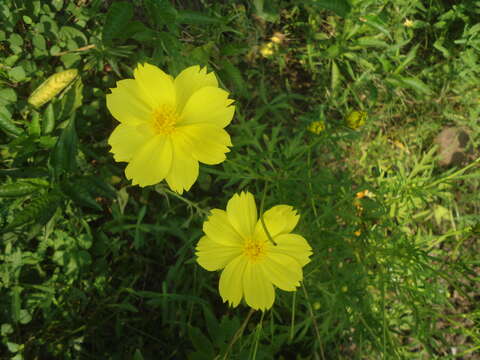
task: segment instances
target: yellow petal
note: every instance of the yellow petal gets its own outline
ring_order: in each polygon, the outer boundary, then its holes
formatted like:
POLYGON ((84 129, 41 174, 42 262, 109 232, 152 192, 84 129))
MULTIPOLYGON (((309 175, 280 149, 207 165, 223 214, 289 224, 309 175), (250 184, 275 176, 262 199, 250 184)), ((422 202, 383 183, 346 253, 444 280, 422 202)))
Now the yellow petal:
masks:
POLYGON ((219 291, 224 303, 225 302, 228 302, 230 306, 235 307, 239 304, 242 298, 243 294, 243 277, 246 265, 247 265, 247 260, 242 254, 227 264, 220 277, 219 287, 219 291))
POLYGON ((184 125, 200 123, 208 123, 223 128, 231 122, 236 107, 229 105, 233 102, 228 97, 228 92, 217 87, 203 87, 197 91, 189 98, 181 115, 181 120, 179 125, 184 125))
POLYGON ((240 249, 244 242, 242 238, 230 223, 226 212, 222 210, 218 209, 212 209, 210 215, 203 225, 203 230, 208 237, 221 244, 227 246, 235 246, 240 249))
POLYGON ((259 264, 262 268, 267 279, 280 289, 287 291, 295 291, 298 286, 299 286, 303 276, 301 267, 295 259, 287 255, 276 253, 270 254, 259 264))
POLYGON ((230 223, 236 230, 240 234, 246 239, 250 238, 253 234, 257 218, 257 211, 255 201, 253 195, 248 192, 242 192, 242 193, 233 195, 233 197, 227 202, 227 215, 230 223))
POLYGON ((155 108, 161 105, 168 105, 174 107, 176 104, 176 98, 175 89, 172 77, 168 75, 156 66, 146 63, 144 64, 139 64, 134 71, 134 76, 139 85, 155 108))
POLYGON ((108 144, 112 147, 111 151, 113 154, 115 161, 130 161, 138 150, 149 141, 151 137, 141 132, 139 132, 136 125, 131 125, 128 123, 122 123, 115 128, 108 140, 108 144))
POLYGON ((202 70, 197 64, 196 66, 192 66, 185 69, 175 78, 174 82, 177 100, 177 110, 181 112, 188 100, 195 92, 203 87, 209 86, 212 87, 218 87, 218 82, 213 72, 207 74, 207 70, 205 66, 202 70))
POLYGON ((127 123, 136 124, 140 122, 147 121, 151 118, 152 108, 152 104, 136 81, 132 79, 117 81, 117 87, 111 89, 112 93, 106 95, 106 101, 107 107, 113 116, 119 121, 123 123, 127 123))
MULTIPOLYGON (((299 217, 293 207, 286 205, 278 205, 273 207, 264 213, 263 218, 268 231, 272 238, 280 234, 284 234, 289 233, 294 229, 298 222, 299 217)), ((255 237, 262 238, 266 237, 263 226, 260 220, 256 223, 255 232, 255 237)))
POLYGON ((224 245, 212 240, 206 236, 203 236, 199 241, 196 247, 196 252, 197 260, 198 264, 207 270, 212 271, 222 269, 229 263, 241 254, 241 249, 237 246, 224 246, 224 245))
POLYGON ((170 188, 180 194, 182 194, 184 190, 188 191, 191 187, 198 177, 199 169, 198 161, 192 157, 189 153, 187 153, 179 143, 172 141, 173 148, 172 165, 170 171, 167 176, 166 180, 170 188))
POLYGON ((309 258, 312 254, 312 250, 310 246, 305 239, 301 236, 297 234, 282 234, 275 237, 275 241, 277 244, 277 246, 271 245, 268 250, 269 255, 280 254, 287 255, 296 259, 299 264, 303 266, 310 262, 309 258))
POLYGON ((135 154, 125 171, 127 179, 132 179, 132 184, 135 185, 146 186, 156 184, 163 180, 170 170, 172 161, 172 147, 170 138, 166 136, 157 135, 135 153, 135 154))
POLYGON ((196 159, 200 162, 211 165, 220 163, 224 161, 226 157, 225 154, 231 150, 226 146, 231 146, 230 137, 226 131, 217 127, 207 124, 193 124, 195 125, 179 126, 176 130, 174 137, 185 143, 185 149, 196 159))
POLYGON ((266 278, 260 265, 256 263, 248 262, 245 268, 243 279, 243 289, 246 303, 254 309, 263 311, 271 308, 273 304, 275 296, 274 289, 272 283, 266 278))

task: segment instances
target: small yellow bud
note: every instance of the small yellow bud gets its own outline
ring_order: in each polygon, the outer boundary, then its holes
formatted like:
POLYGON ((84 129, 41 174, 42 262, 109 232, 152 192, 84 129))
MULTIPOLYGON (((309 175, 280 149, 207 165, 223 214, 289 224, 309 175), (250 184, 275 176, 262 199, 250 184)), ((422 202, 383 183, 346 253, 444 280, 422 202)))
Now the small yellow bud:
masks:
POLYGON ((271 42, 267 43, 266 43, 261 47, 260 52, 263 57, 269 57, 274 54, 274 44, 271 42))
POLYGON ((367 117, 367 113, 364 111, 360 111, 354 110, 350 112, 346 118, 346 122, 348 127, 352 129, 356 129, 364 125, 367 117))
POLYGON ((412 20, 408 19, 406 19, 403 24, 406 27, 411 27, 415 24, 414 23, 412 20))
POLYGON ((354 232, 355 236, 359 237, 361 234, 361 230, 358 230, 354 232))
POLYGON ((76 77, 78 75, 78 71, 75 69, 70 69, 52 75, 48 78, 32 93, 28 99, 28 102, 35 107, 39 107, 43 105, 52 99, 57 95, 71 83, 76 77))
POLYGON ((273 36, 270 39, 272 42, 280 45, 281 44, 285 41, 286 36, 284 34, 277 32, 275 32, 273 36))
POLYGON ((323 131, 325 130, 325 123, 322 121, 316 121, 314 122, 313 122, 309 125, 308 130, 313 133, 318 135, 319 134, 323 131))
POLYGON ((117 176, 111 176, 110 181, 109 181, 111 185, 115 185, 121 182, 121 178, 117 176))

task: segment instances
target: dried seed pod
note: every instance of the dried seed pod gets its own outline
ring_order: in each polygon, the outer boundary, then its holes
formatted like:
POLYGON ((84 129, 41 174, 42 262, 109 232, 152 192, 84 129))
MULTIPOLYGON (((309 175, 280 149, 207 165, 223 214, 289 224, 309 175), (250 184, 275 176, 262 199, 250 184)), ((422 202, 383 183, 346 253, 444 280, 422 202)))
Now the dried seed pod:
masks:
POLYGON ((64 89, 75 79, 78 74, 78 70, 74 69, 70 69, 52 75, 41 84, 29 97, 28 102, 35 107, 39 107, 43 105, 52 99, 57 95, 64 89))

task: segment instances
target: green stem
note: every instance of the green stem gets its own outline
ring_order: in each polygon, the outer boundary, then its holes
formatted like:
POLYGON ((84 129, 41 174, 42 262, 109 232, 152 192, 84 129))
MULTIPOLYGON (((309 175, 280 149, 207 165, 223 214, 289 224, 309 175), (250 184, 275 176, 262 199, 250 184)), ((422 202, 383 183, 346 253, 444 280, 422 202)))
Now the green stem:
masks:
POLYGON ((260 207, 260 220, 263 228, 268 238, 272 243, 275 247, 277 244, 273 239, 266 226, 264 219, 264 202, 266 194, 267 187, 268 187, 266 182, 265 184, 263 194, 260 207))

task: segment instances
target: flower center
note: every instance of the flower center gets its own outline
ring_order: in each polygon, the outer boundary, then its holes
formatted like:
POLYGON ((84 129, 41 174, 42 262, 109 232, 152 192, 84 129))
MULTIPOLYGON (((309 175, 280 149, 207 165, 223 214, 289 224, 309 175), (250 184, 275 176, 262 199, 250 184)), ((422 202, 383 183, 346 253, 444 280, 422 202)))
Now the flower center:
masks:
POLYGON ((174 107, 167 105, 162 105, 153 111, 153 124, 156 131, 160 134, 171 134, 175 129, 175 124, 179 121, 179 116, 176 111, 174 107))
POLYGON ((245 241, 244 248, 244 252, 245 256, 247 256, 249 260, 253 262, 257 262, 263 258, 266 254, 266 244, 264 241, 260 241, 253 239, 249 239, 245 241))

